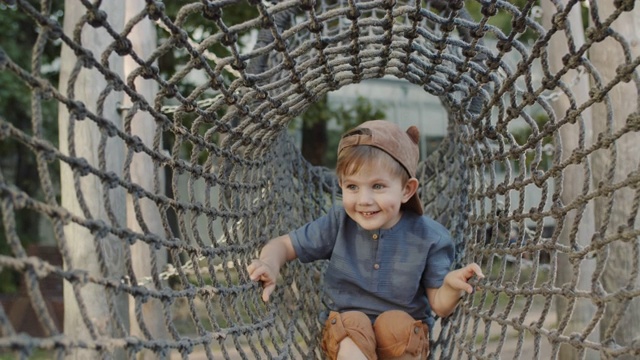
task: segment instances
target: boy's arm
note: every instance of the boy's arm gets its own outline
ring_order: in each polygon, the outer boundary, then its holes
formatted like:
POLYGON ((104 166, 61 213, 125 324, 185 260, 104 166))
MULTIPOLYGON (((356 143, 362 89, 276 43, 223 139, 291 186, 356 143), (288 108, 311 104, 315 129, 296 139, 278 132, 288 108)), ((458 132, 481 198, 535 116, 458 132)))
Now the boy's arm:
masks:
POLYGON ((443 284, 440 288, 427 288, 427 295, 431 308, 439 317, 447 317, 454 311, 463 292, 472 293, 473 288, 467 281, 475 275, 481 278, 485 278, 479 266, 475 263, 471 263, 463 268, 452 271, 445 276, 443 284))
POLYGON ((261 281, 263 288, 262 298, 264 302, 268 301, 271 294, 274 290, 281 266, 286 262, 295 259, 297 256, 292 244, 291 239, 288 235, 282 235, 271 240, 262 248, 259 259, 254 260, 247 268, 251 281, 261 281))

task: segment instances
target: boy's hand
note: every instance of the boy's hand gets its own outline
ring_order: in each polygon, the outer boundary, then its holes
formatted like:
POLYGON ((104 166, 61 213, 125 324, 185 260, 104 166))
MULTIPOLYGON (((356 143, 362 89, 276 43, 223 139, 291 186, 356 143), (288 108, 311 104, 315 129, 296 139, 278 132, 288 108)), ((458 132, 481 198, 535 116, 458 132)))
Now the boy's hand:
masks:
POLYGON ((447 274, 444 280, 444 284, 456 290, 461 290, 465 291, 470 294, 473 292, 473 288, 468 282, 474 275, 480 278, 484 278, 481 268, 475 263, 471 263, 460 269, 454 270, 447 274))
POLYGON ((275 289, 276 282, 278 273, 273 270, 268 264, 260 260, 253 260, 251 264, 247 268, 249 276, 252 281, 258 281, 262 283, 263 289, 262 297, 263 301, 268 302, 269 298, 271 294, 275 289))

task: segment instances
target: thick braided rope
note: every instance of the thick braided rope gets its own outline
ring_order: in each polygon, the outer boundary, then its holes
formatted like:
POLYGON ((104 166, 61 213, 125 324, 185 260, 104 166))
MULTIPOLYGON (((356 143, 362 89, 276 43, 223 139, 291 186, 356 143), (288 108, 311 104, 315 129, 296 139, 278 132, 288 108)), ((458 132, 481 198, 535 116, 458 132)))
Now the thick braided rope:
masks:
POLYGON ((310 166, 299 153, 286 129, 294 118, 327 93, 368 79, 395 76, 439 97, 448 114, 448 135, 420 166, 421 194, 427 213, 449 227, 457 246, 456 265, 476 260, 490 276, 476 285, 476 293, 463 299, 457 312, 432 330, 432 358, 492 359, 507 353, 514 357, 559 356, 567 345, 582 354, 611 358, 640 355, 639 339, 624 333, 635 320, 640 296, 638 228, 640 164, 627 156, 640 129, 638 102, 640 58, 632 42, 616 29, 634 10, 634 0, 616 1, 610 14, 601 15, 602 2, 589 2, 589 22, 582 41, 571 25, 580 1, 554 1, 547 28, 534 16, 540 9, 535 1, 523 1, 521 7, 502 0, 417 2, 375 1, 203 1, 186 4, 170 16, 163 2, 150 0, 122 26, 97 5, 85 0, 76 4, 87 10, 68 34, 52 15, 48 0, 37 9, 30 1, 2 1, 2 5, 28 16, 39 31, 30 66, 17 63, 0 47, 0 70, 31 91, 31 129, 19 126, 0 111, 0 142, 6 146, 18 143, 38 169, 38 189, 26 188, 13 173, 10 156, 0 164, 0 209, 8 253, 0 255, 0 269, 17 274, 44 336, 22 333, 12 321, 13 303, 0 306, 0 349, 26 357, 43 350, 62 358, 66 351, 89 350, 101 358, 150 352, 161 358, 202 353, 208 358, 319 358, 322 265, 288 264, 272 304, 261 303, 258 286, 248 280, 244 268, 264 242, 319 216, 340 197, 331 170, 310 166), (67 284, 82 320, 81 335, 61 327, 41 286, 47 276, 67 284), (26 213, 43 221, 65 265, 30 256, 17 224, 26 213), (59 42, 76 54, 64 90, 44 75, 44 51, 59 42), (65 149, 43 132, 43 108, 53 102, 68 112, 65 149), (97 272, 75 266, 70 226, 86 229, 97 261, 97 272), (146 20, 153 20, 164 38, 150 54, 139 55, 128 36, 146 20), (57 164, 71 171, 78 212, 62 206, 58 195, 62 186, 57 164), (624 60, 609 71, 591 59, 607 41, 614 41, 624 60), (102 80, 94 103, 83 103, 75 89, 89 70, 102 80), (108 325, 99 322, 92 316, 94 304, 85 300, 88 288, 105 298, 108 325), (152 163, 153 186, 143 186, 132 179, 139 157, 152 163), (81 36, 93 29, 104 32, 109 44, 99 52, 90 52, 81 36), (94 158, 86 158, 80 143, 86 126, 98 130, 94 158), (150 116, 157 126, 148 142, 132 129, 141 114, 150 116), (235 6, 253 6, 258 16, 236 23, 226 16, 235 6), (163 74, 157 63, 172 54, 187 58, 173 73, 163 74), (136 228, 123 221, 117 203, 128 195, 136 228), (552 42, 563 35, 567 48, 556 70, 552 42), (211 29, 203 38, 188 31, 194 18, 204 20, 211 29), (119 108, 121 119, 110 118, 112 98, 129 98, 131 105, 119 108), (124 148, 122 167, 111 165, 113 142, 124 148), (147 98, 138 87, 141 80, 156 84, 158 93, 147 98), (137 66, 126 76, 116 66, 122 58, 131 59, 137 66), (617 107, 616 95, 626 90, 632 112, 617 107), (512 28, 506 33, 491 22, 501 16, 509 17, 512 28), (256 32, 258 40, 252 49, 242 47, 241 37, 256 32), (136 244, 149 246, 149 259, 132 256, 136 244), (586 306, 594 308, 581 329, 573 328, 586 306), (533 189, 540 195, 539 203, 527 204, 525 194, 533 189), (82 184, 85 179, 96 179, 102 188, 90 191, 82 184), (512 129, 518 123, 530 132, 524 141, 512 129), (134 269, 140 261, 149 265, 150 273, 140 274, 134 269), (117 305, 127 298, 134 312, 127 314, 117 305), (154 228, 148 205, 152 204, 161 228, 154 228), (568 147, 568 131, 577 132, 574 148, 568 147), (602 108, 603 119, 592 119, 590 113, 602 108), (105 216, 99 216, 93 208, 96 198, 105 216), (514 242, 509 244, 510 229, 519 229, 514 242), (123 276, 115 275, 114 263, 121 263, 123 276), (537 123, 536 110, 547 118, 544 124, 537 123), (585 79, 589 85, 586 98, 581 97, 585 79), (571 187, 579 191, 565 203, 571 187), (555 224, 551 233, 545 232, 550 220, 555 224), (155 317, 144 312, 152 304, 155 317), (568 106, 560 111, 558 103, 565 100, 568 106))

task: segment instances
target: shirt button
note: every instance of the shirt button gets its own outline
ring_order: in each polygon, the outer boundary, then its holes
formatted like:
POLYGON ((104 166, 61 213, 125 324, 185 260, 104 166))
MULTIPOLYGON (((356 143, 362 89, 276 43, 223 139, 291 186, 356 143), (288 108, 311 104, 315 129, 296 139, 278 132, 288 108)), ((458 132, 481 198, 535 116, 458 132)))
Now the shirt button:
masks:
POLYGON ((380 266, 379 264, 374 264, 374 269, 377 270, 381 267, 380 266))
POLYGON ((379 236, 377 235, 379 234, 373 234, 372 238, 374 239, 372 240, 377 240, 379 236))

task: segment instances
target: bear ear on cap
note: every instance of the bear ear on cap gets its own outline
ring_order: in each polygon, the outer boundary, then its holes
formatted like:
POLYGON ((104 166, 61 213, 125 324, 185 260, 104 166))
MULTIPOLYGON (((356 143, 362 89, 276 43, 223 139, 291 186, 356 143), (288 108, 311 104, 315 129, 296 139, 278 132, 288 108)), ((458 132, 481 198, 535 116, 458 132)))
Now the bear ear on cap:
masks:
POLYGON ((419 131, 417 127, 415 126, 410 126, 407 130, 406 132, 415 144, 418 144, 419 142, 419 131))

